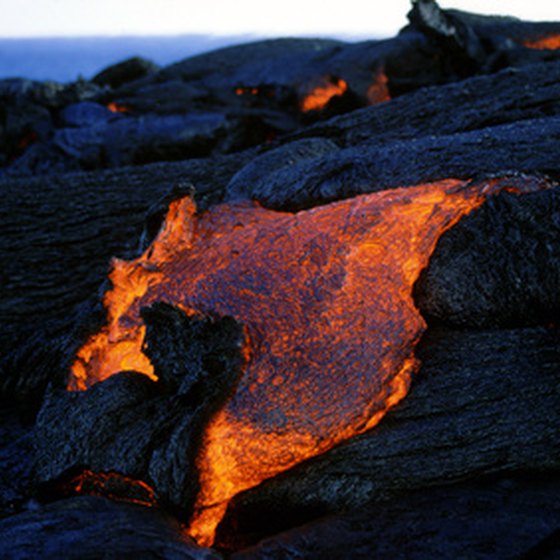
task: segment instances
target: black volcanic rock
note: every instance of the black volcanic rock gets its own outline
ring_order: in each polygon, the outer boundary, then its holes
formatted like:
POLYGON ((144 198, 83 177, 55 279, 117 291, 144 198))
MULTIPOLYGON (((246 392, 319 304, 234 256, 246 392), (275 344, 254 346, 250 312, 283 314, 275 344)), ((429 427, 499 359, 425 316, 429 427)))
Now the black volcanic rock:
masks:
POLYGON ((70 127, 77 127, 94 125, 100 123, 104 123, 116 117, 107 107, 91 101, 85 101, 69 105, 64 108, 60 115, 63 126, 70 127))
POLYGON ((77 158, 82 169, 92 169, 102 167, 117 167, 129 164, 137 164, 163 160, 167 161, 194 158, 209 155, 218 140, 226 132, 227 122, 223 115, 214 113, 161 116, 156 117, 148 116, 132 119, 121 115, 105 122, 100 122, 85 129, 65 128, 57 130, 53 137, 53 145, 70 158, 77 158))
POLYGON ((210 550, 197 547, 195 543, 182 533, 180 524, 160 510, 127 504, 119 504, 100 497, 87 497, 83 496, 66 500, 44 506, 37 506, 32 510, 0 521, 0 556, 6 559, 39 558, 54 560, 62 558, 78 560, 100 558, 130 558, 134 557, 150 559, 163 558, 171 560, 215 560, 220 557, 210 550))
POLYGON ((249 164, 251 168, 274 159, 278 163, 267 169, 264 164, 259 179, 241 186, 235 176, 227 189, 226 199, 233 200, 243 197, 253 198, 269 208, 293 211, 364 193, 451 177, 472 178, 484 173, 502 173, 512 170, 530 173, 538 172, 560 177, 556 149, 560 118, 559 90, 560 62, 550 62, 514 70, 506 70, 494 75, 470 78, 461 82, 426 89, 313 126, 286 139, 281 147, 273 148, 278 155, 266 153, 249 164), (336 142, 341 148, 337 151, 300 158, 298 143, 302 138, 336 142))
POLYGON ((357 43, 312 39, 275 39, 226 48, 187 59, 162 69, 143 59, 133 58, 106 69, 89 82, 83 80, 67 85, 4 80, 0 87, 0 110, 7 115, 5 129, 0 131, 0 164, 5 174, 12 176, 40 174, 189 158, 240 150, 278 138, 301 129, 310 123, 430 86, 461 81, 469 77, 491 74, 509 68, 527 68, 546 61, 558 61, 558 52, 527 47, 530 41, 543 35, 559 32, 559 25, 521 22, 440 9, 432 0, 415 1, 409 24, 393 39, 357 43), (85 101, 98 103, 126 116, 126 120, 104 121, 71 120, 72 132, 67 131, 67 105, 85 101), (316 110, 304 111, 302 101, 317 88, 340 83, 345 87, 316 110), (228 126, 218 128, 208 137, 208 119, 220 117, 228 126))
POLYGON ((4 408, 0 414, 0 518, 17 513, 31 497, 33 461, 33 439, 32 434, 33 422, 28 419, 23 419, 19 410, 4 408))
POLYGON ((500 125, 517 123, 528 120, 554 117, 560 114, 559 94, 560 64, 553 60, 516 68, 508 68, 495 73, 467 78, 456 83, 429 86, 418 91, 392 99, 390 103, 383 103, 333 118, 324 123, 318 123, 290 136, 286 141, 301 137, 323 137, 335 139, 344 147, 356 146, 377 139, 382 144, 425 137, 448 136, 461 132, 482 131, 500 125))
POLYGON ((137 372, 122 372, 96 384, 84 392, 49 391, 37 418, 34 437, 36 462, 35 475, 39 482, 54 481, 73 469, 84 468, 96 472, 119 472, 148 483, 153 487, 157 498, 187 518, 198 488, 194 461, 201 442, 201 432, 210 415, 219 408, 230 393, 244 366, 242 354, 243 331, 233 318, 188 317, 182 311, 166 304, 156 304, 142 311, 147 328, 145 345, 159 379, 157 383, 137 372), (57 422, 64 417, 64 423, 57 422))
POLYGON ((444 558, 555 558, 560 549, 554 536, 560 523, 558 475, 545 478, 533 475, 515 477, 489 478, 476 482, 412 493, 399 499, 375 505, 342 515, 329 517, 266 539, 255 546, 230 555, 233 560, 292 558, 307 559, 324 558, 335 559, 348 557, 409 559, 444 558))
POLYGON ((477 71, 485 62, 488 55, 482 42, 473 27, 464 22, 461 17, 441 9, 434 0, 415 0, 411 11, 408 16, 413 27, 423 32, 441 46, 442 50, 447 53, 453 64, 453 69, 456 73, 469 75, 477 71))
MULTIPOLYGON (((332 140, 320 138, 311 138, 293 141, 272 150, 266 152, 256 157, 233 176, 227 187, 227 198, 231 200, 252 198, 256 196, 262 202, 268 201, 263 197, 258 194, 273 189, 278 185, 269 183, 275 173, 289 170, 296 175, 299 169, 299 165, 309 162, 315 162, 322 156, 333 156, 338 147, 332 140)), ((280 191, 279 196, 283 196, 280 191)))
POLYGON ((112 88, 116 88, 126 83, 134 81, 145 77, 158 71, 159 66, 149 60, 139 57, 132 57, 122 62, 109 66, 97 74, 92 78, 92 82, 102 86, 108 85, 112 88))
MULTIPOLYGON (((541 473, 557 473, 560 468, 560 456, 552 450, 558 440, 560 400, 559 384, 560 338, 558 329, 535 328, 513 330, 461 331, 429 330, 418 353, 423 365, 407 396, 376 428, 233 498, 219 532, 218 542, 228 543, 232 539, 247 543, 275 531, 287 529, 328 514, 363 508, 402 498, 413 491, 424 489, 430 495, 433 488, 469 480, 474 486, 486 475, 508 476, 514 472, 541 473)), ((555 509, 555 498, 551 495, 548 507, 555 509)), ((432 515, 429 509, 425 512, 427 523, 432 515)), ((399 554, 399 548, 393 548, 390 556, 399 554)))
POLYGON ((529 325, 555 323, 560 315, 560 294, 558 290, 560 283, 560 188, 522 195, 504 193, 492 199, 485 205, 465 218, 441 237, 428 267, 424 270, 415 287, 416 302, 424 317, 430 322, 471 328, 525 326, 529 325))

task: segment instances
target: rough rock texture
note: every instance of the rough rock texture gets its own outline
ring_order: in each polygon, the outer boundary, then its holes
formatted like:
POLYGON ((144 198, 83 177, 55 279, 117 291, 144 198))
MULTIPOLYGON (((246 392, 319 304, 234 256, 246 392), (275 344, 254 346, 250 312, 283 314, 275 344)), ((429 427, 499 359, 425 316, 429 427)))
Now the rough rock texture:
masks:
POLYGON ((34 84, 23 80, 0 82, 0 96, 5 112, 5 125, 0 129, 1 173, 11 176, 100 168, 157 161, 183 159, 233 152, 270 141, 315 121, 399 96, 429 85, 451 82, 508 68, 522 68, 540 61, 559 60, 555 51, 527 48, 526 43, 543 35, 558 32, 558 24, 526 23, 441 10, 433 0, 416 1, 409 16, 410 24, 393 39, 355 43, 312 39, 281 39, 264 41, 223 49, 194 57, 162 69, 142 59, 134 58, 108 68, 89 82, 79 82, 70 86, 34 84), (113 111, 113 118, 67 123, 65 105, 84 101, 96 103, 113 111), (318 88, 340 83, 345 87, 329 100, 309 111, 304 110, 304 100, 318 88))
POLYGON ((119 504, 100 497, 77 497, 44 506, 35 505, 30 511, 0 521, 0 556, 5 559, 40 558, 52 560, 63 558, 78 560, 100 558, 133 558, 184 560, 208 560, 219 559, 218 555, 207 549, 202 549, 182 533, 180 525, 172 518, 157 509, 125 504, 119 504))
POLYGON ((0 182, 3 199, 0 215, 3 241, 0 245, 0 277, 2 285, 0 317, 3 327, 0 337, 0 397, 8 401, 28 402, 41 397, 47 382, 57 371, 63 374, 69 363, 63 359, 75 352, 87 331, 98 328, 95 317, 83 320, 98 298, 112 256, 129 257, 138 253, 140 236, 148 216, 149 222, 159 199, 167 198, 173 186, 196 184, 196 201, 201 208, 220 200, 226 183, 252 154, 246 153, 228 157, 169 164, 154 164, 138 170, 130 168, 94 173, 84 173, 0 182))
POLYGON ((343 515, 323 519, 264 540, 257 545, 229 556, 233 560, 292 558, 304 559, 379 558, 417 559, 444 558, 494 559, 499 558, 555 558, 560 549, 556 534, 560 521, 558 475, 546 479, 537 474, 522 476, 483 479, 474 484, 462 484, 412 493, 408 496, 343 515))
POLYGON ((84 392, 54 391, 47 395, 37 419, 34 438, 36 460, 35 475, 39 481, 44 482, 60 477, 67 471, 81 467, 97 472, 117 471, 153 485, 158 499, 187 517, 198 487, 194 460, 200 444, 201 429, 210 415, 222 404, 240 375, 243 359, 240 351, 243 334, 238 324, 231 318, 216 319, 187 317, 183 312, 166 304, 156 304, 143 312, 147 327, 147 350, 159 379, 157 383, 138 373, 126 372, 116 375, 84 392), (62 417, 66 420, 62 426, 57 419, 62 417))
POLYGON ((113 65, 100 72, 92 78, 93 82, 101 86, 107 85, 113 88, 119 87, 125 84, 145 77, 156 72, 159 68, 159 66, 148 60, 138 57, 133 57, 122 62, 113 65))
POLYGON ((419 279, 415 288, 417 305, 429 322, 471 328, 521 326, 525 325, 555 323, 560 315, 560 294, 558 290, 560 283, 560 190, 556 188, 548 191, 520 196, 506 193, 492 199, 485 205, 465 218, 455 227, 442 236, 428 266, 419 279))
POLYGON ((515 472, 554 473, 560 469, 560 456, 553 451, 558 439, 560 397, 559 384, 560 337, 558 329, 532 328, 533 329, 464 331, 432 330, 425 336, 419 354, 423 365, 408 395, 375 429, 234 498, 221 529, 226 544, 232 533, 238 538, 261 536, 271 528, 278 530, 330 513, 363 507, 417 490, 442 486, 469 480, 475 483, 484 475, 508 475, 515 472))
POLYGON ((556 154, 556 144, 560 129, 560 105, 557 101, 559 93, 560 62, 548 62, 486 76, 474 77, 458 83, 424 89, 382 104, 353 112, 312 127, 285 140, 283 146, 256 158, 249 166, 261 169, 260 179, 249 185, 239 183, 238 176, 243 174, 243 169, 232 180, 227 189, 226 199, 250 197, 270 208, 296 210, 367 192, 450 177, 471 178, 483 173, 497 173, 510 170, 545 173, 555 178, 560 176, 556 154), (302 155, 297 140, 303 137, 324 142, 335 141, 341 149, 326 154, 302 155), (273 159, 276 164, 268 169, 265 164, 273 159))
POLYGON ((17 513, 31 496, 33 461, 34 457, 33 450, 33 422, 22 417, 20 413, 12 408, 3 410, 0 414, 0 518, 17 513))

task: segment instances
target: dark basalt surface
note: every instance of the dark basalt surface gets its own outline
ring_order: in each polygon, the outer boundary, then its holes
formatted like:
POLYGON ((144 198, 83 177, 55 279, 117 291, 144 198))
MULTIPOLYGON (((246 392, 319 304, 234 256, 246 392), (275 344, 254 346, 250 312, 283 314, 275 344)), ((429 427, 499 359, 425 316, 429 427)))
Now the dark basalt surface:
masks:
POLYGON ((253 198, 270 208, 296 210, 362 193, 450 177, 471 178, 481 173, 498 173, 507 170, 545 173, 553 177, 560 177, 556 154, 560 111, 558 82, 560 67, 559 62, 549 62, 464 80, 458 83, 422 89, 417 92, 365 109, 358 110, 311 127, 286 139, 284 145, 257 157, 250 165, 254 177, 259 170, 258 178, 250 182, 245 179, 243 168, 227 185, 226 199, 253 198), (303 138, 326 151, 333 141, 341 148, 337 152, 319 153, 301 152, 303 138))
POLYGON ((479 209, 463 219, 460 223, 442 236, 428 266, 419 279, 415 287, 416 302, 423 315, 430 323, 472 328, 489 327, 503 327, 555 324, 560 314, 560 295, 558 289, 560 285, 560 190, 556 188, 547 191, 520 196, 507 193, 494 197, 479 209))
POLYGON ((43 84, 20 80, 0 81, 4 126, 0 127, 1 175, 14 176, 109 167, 193 158, 234 152, 269 141, 317 120, 362 107, 375 100, 369 88, 383 72, 389 94, 394 98, 430 85, 457 81, 477 75, 494 73, 505 68, 525 68, 541 61, 558 61, 557 52, 524 48, 523 42, 545 34, 558 32, 558 24, 528 23, 443 11, 431 0, 416 1, 409 15, 410 23, 394 39, 351 44, 338 41, 310 39, 277 39, 233 47, 198 56, 158 70, 156 66, 140 59, 132 59, 108 68, 89 82, 83 81, 66 86, 52 83, 43 84), (344 94, 332 100, 324 110, 301 114, 300 102, 317 84, 340 79, 348 85, 344 94), (87 112, 88 119, 67 118, 69 112, 87 112))
POLYGON ((28 418, 23 418, 19 411, 13 408, 2 410, 0 417, 0 518, 11 515, 21 510, 26 502, 31 498, 33 485, 33 422, 28 418))
POLYGON ((47 393, 36 421, 34 440, 36 462, 34 472, 39 483, 62 477, 67 472, 80 467, 96 472, 119 472, 148 483, 155 488, 156 498, 187 518, 199 486, 194 461, 200 445, 202 427, 228 396, 241 373, 243 364, 241 349, 243 335, 241 327, 231 318, 190 318, 180 310, 166 304, 155 304, 142 312, 147 328, 146 341, 148 354, 159 378, 157 383, 136 372, 125 372, 115 375, 83 392, 67 392, 64 388, 47 393), (65 418, 62 426, 57 418, 65 418))
POLYGON ((215 553, 200 548, 182 533, 180 525, 171 517, 156 509, 113 502, 101 497, 82 496, 42 506, 37 504, 29 511, 0 521, 0 550, 3 558, 13 560, 25 558, 42 558, 50 560, 65 558, 78 560, 101 558, 133 558, 184 560, 211 560, 219 558, 215 553))
POLYGON ((560 520, 558 477, 542 478, 534 475, 497 478, 493 477, 473 485, 464 483, 422 492, 413 492, 399 499, 367 507, 359 511, 323 519, 264 540, 255 546, 234 554, 230 558, 237 560, 290 558, 311 559, 319 558, 334 559, 351 557, 358 558, 397 558, 404 559, 449 558, 554 558, 560 520))
POLYGON ((144 249, 157 232, 168 202, 193 190, 200 211, 223 201, 254 199, 273 209, 294 211, 369 192, 451 177, 476 180, 507 176, 513 192, 535 184, 544 188, 531 194, 500 193, 444 234, 415 288, 415 301, 430 326, 417 351, 423 364, 407 396, 375 429, 235 497, 219 529, 217 545, 236 558, 378 558, 553 558, 559 555, 560 336, 558 330, 560 269, 559 146, 560 136, 560 51, 525 48, 527 42, 560 32, 560 23, 531 23, 440 9, 432 0, 414 1, 409 24, 393 39, 352 44, 331 40, 279 39, 219 50, 163 68, 134 58, 106 70, 92 80, 66 85, 18 80, 0 80, 0 401, 0 557, 96 557, 216 558, 182 535, 179 522, 187 523, 198 482, 194 461, 204 425, 241 375, 243 327, 227 317, 187 318, 180 310, 159 303, 146 311, 148 353, 160 379, 157 384, 134 372, 123 372, 81 393, 65 392, 65 380, 77 348, 103 324, 102 294, 111 257, 132 258, 144 249), (152 485, 156 502, 168 512, 95 497, 65 498, 69 476, 88 470, 122 475, 152 485), (343 79, 349 88, 320 110, 302 113, 299 103, 317 84, 343 79), (368 106, 368 88, 382 75, 391 100, 368 106))
MULTIPOLYGON (((266 534, 298 525, 302 521, 342 511, 356 511, 359 518, 374 503, 377 511, 398 506, 410 492, 424 490, 420 500, 429 500, 434 488, 460 483, 465 480, 478 481, 488 475, 506 477, 516 472, 530 473, 526 487, 530 494, 534 480, 557 480, 560 463, 560 456, 554 451, 558 436, 560 392, 558 388, 559 380, 560 339, 558 329, 539 328, 528 329, 464 331, 432 330, 423 339, 419 353, 423 365, 407 397, 373 430, 235 497, 217 534, 226 546, 245 544, 266 534)), ((496 525, 502 524, 499 502, 487 506, 496 516, 496 525)), ((525 536, 513 533, 507 535, 511 545, 517 537, 521 547, 525 536)), ((433 521, 432 505, 425 513, 425 519, 433 521)), ((466 546, 474 535, 469 532, 462 543, 466 546)), ((457 500, 470 499, 468 491, 459 499, 460 489, 457 500)), ((428 556, 439 554, 436 547, 428 556)), ((485 557, 493 557, 490 550, 485 557)))

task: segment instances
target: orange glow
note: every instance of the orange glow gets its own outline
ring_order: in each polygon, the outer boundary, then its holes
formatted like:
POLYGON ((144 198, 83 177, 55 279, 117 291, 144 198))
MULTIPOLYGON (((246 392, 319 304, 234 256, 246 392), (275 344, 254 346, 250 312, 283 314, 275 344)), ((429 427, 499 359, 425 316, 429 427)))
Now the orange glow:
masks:
POLYGON ((239 87, 235 88, 235 94, 239 96, 246 95, 251 95, 255 96, 260 94, 259 89, 256 87, 239 87))
POLYGON ((65 493, 73 495, 77 494, 84 495, 103 496, 118 501, 122 501, 146 507, 154 507, 157 503, 154 491, 149 485, 142 481, 128 477, 116 472, 96 472, 86 469, 63 484, 61 490, 65 493))
POLYGON ((371 105, 391 100, 390 93, 388 87, 388 78, 382 67, 375 75, 373 81, 368 88, 367 95, 368 104, 371 105))
POLYGON ((560 48, 560 34, 554 34, 523 42, 523 45, 528 48, 537 49, 547 49, 554 50, 560 48))
POLYGON ((308 112, 314 110, 319 110, 324 108, 333 97, 343 95, 347 89, 347 83, 341 79, 329 78, 323 78, 318 85, 317 85, 301 99, 300 107, 303 112, 308 112))
POLYGON ((412 299, 412 288, 442 233, 490 196, 504 190, 521 193, 534 188, 534 182, 519 177, 472 183, 451 180, 369 194, 293 214, 266 210, 254 203, 222 204, 197 217, 190 197, 172 203, 161 231, 149 249, 135 262, 114 261, 110 277, 114 287, 104 296, 109 323, 79 351, 68 388, 82 390, 126 367, 153 376, 152 366, 142 352, 144 327, 139 310, 159 300, 175 305, 188 314, 230 315, 244 325, 247 335, 244 350, 248 362, 233 394, 206 426, 197 463, 201 486, 188 532, 202 545, 212 544, 215 529, 232 497, 291 467, 375 426, 389 409, 406 395, 411 377, 418 365, 413 351, 426 326, 412 299))
POLYGON ((120 105, 114 102, 110 102, 107 104, 107 108, 112 112, 117 113, 123 113, 130 112, 129 108, 123 105, 120 105))
POLYGON ((83 390, 119 371, 134 370, 145 374, 155 380, 151 363, 142 351, 145 328, 136 314, 132 320, 129 316, 130 311, 145 294, 150 286, 157 284, 163 279, 158 267, 173 257, 175 251, 189 250, 193 233, 195 204, 189 198, 171 203, 166 221, 158 236, 157 242, 150 246, 139 259, 129 262, 114 258, 109 276, 113 286, 104 296, 104 305, 107 310, 107 325, 98 333, 92 336, 78 352, 73 366, 68 388, 72 390, 83 390))

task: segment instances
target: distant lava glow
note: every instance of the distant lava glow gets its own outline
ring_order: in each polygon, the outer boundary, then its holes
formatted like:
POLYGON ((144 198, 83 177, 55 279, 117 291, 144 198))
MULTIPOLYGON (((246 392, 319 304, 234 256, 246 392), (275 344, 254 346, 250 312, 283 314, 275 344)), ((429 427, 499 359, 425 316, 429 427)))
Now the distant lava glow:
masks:
POLYGON ((110 102, 107 104, 107 108, 112 112, 117 113, 124 113, 131 112, 129 108, 123 105, 121 105, 115 102, 110 102))
POLYGON ((135 369, 153 377, 152 367, 142 350, 144 331, 139 309, 160 300, 177 306, 188 314, 230 315, 246 326, 249 361, 234 393, 205 429, 202 448, 197 459, 201 486, 189 532, 202 544, 209 544, 231 497, 374 426, 388 409, 404 397, 417 364, 413 350, 426 326, 412 299, 412 287, 427 262, 441 234, 484 200, 494 187, 491 183, 470 184, 452 179, 441 182, 374 193, 293 214, 266 210, 253 203, 223 204, 197 217, 192 199, 186 198, 172 203, 165 223, 153 244, 139 259, 129 262, 115 260, 110 277, 114 286, 103 299, 108 313, 107 325, 78 352, 68 389, 82 390, 124 369, 135 369))
POLYGON ((329 102, 333 97, 343 95, 348 88, 347 84, 344 80, 336 78, 329 77, 323 78, 303 96, 300 102, 301 111, 306 112, 314 110, 320 110, 327 106, 329 102))
POLYGON ((523 45, 528 48, 537 49, 546 49, 553 50, 560 49, 560 34, 553 34, 540 37, 539 38, 526 41, 523 42, 523 45))
POLYGON ((389 80, 382 66, 375 74, 372 83, 368 86, 367 95, 368 104, 372 105, 391 100, 388 84, 389 80))

